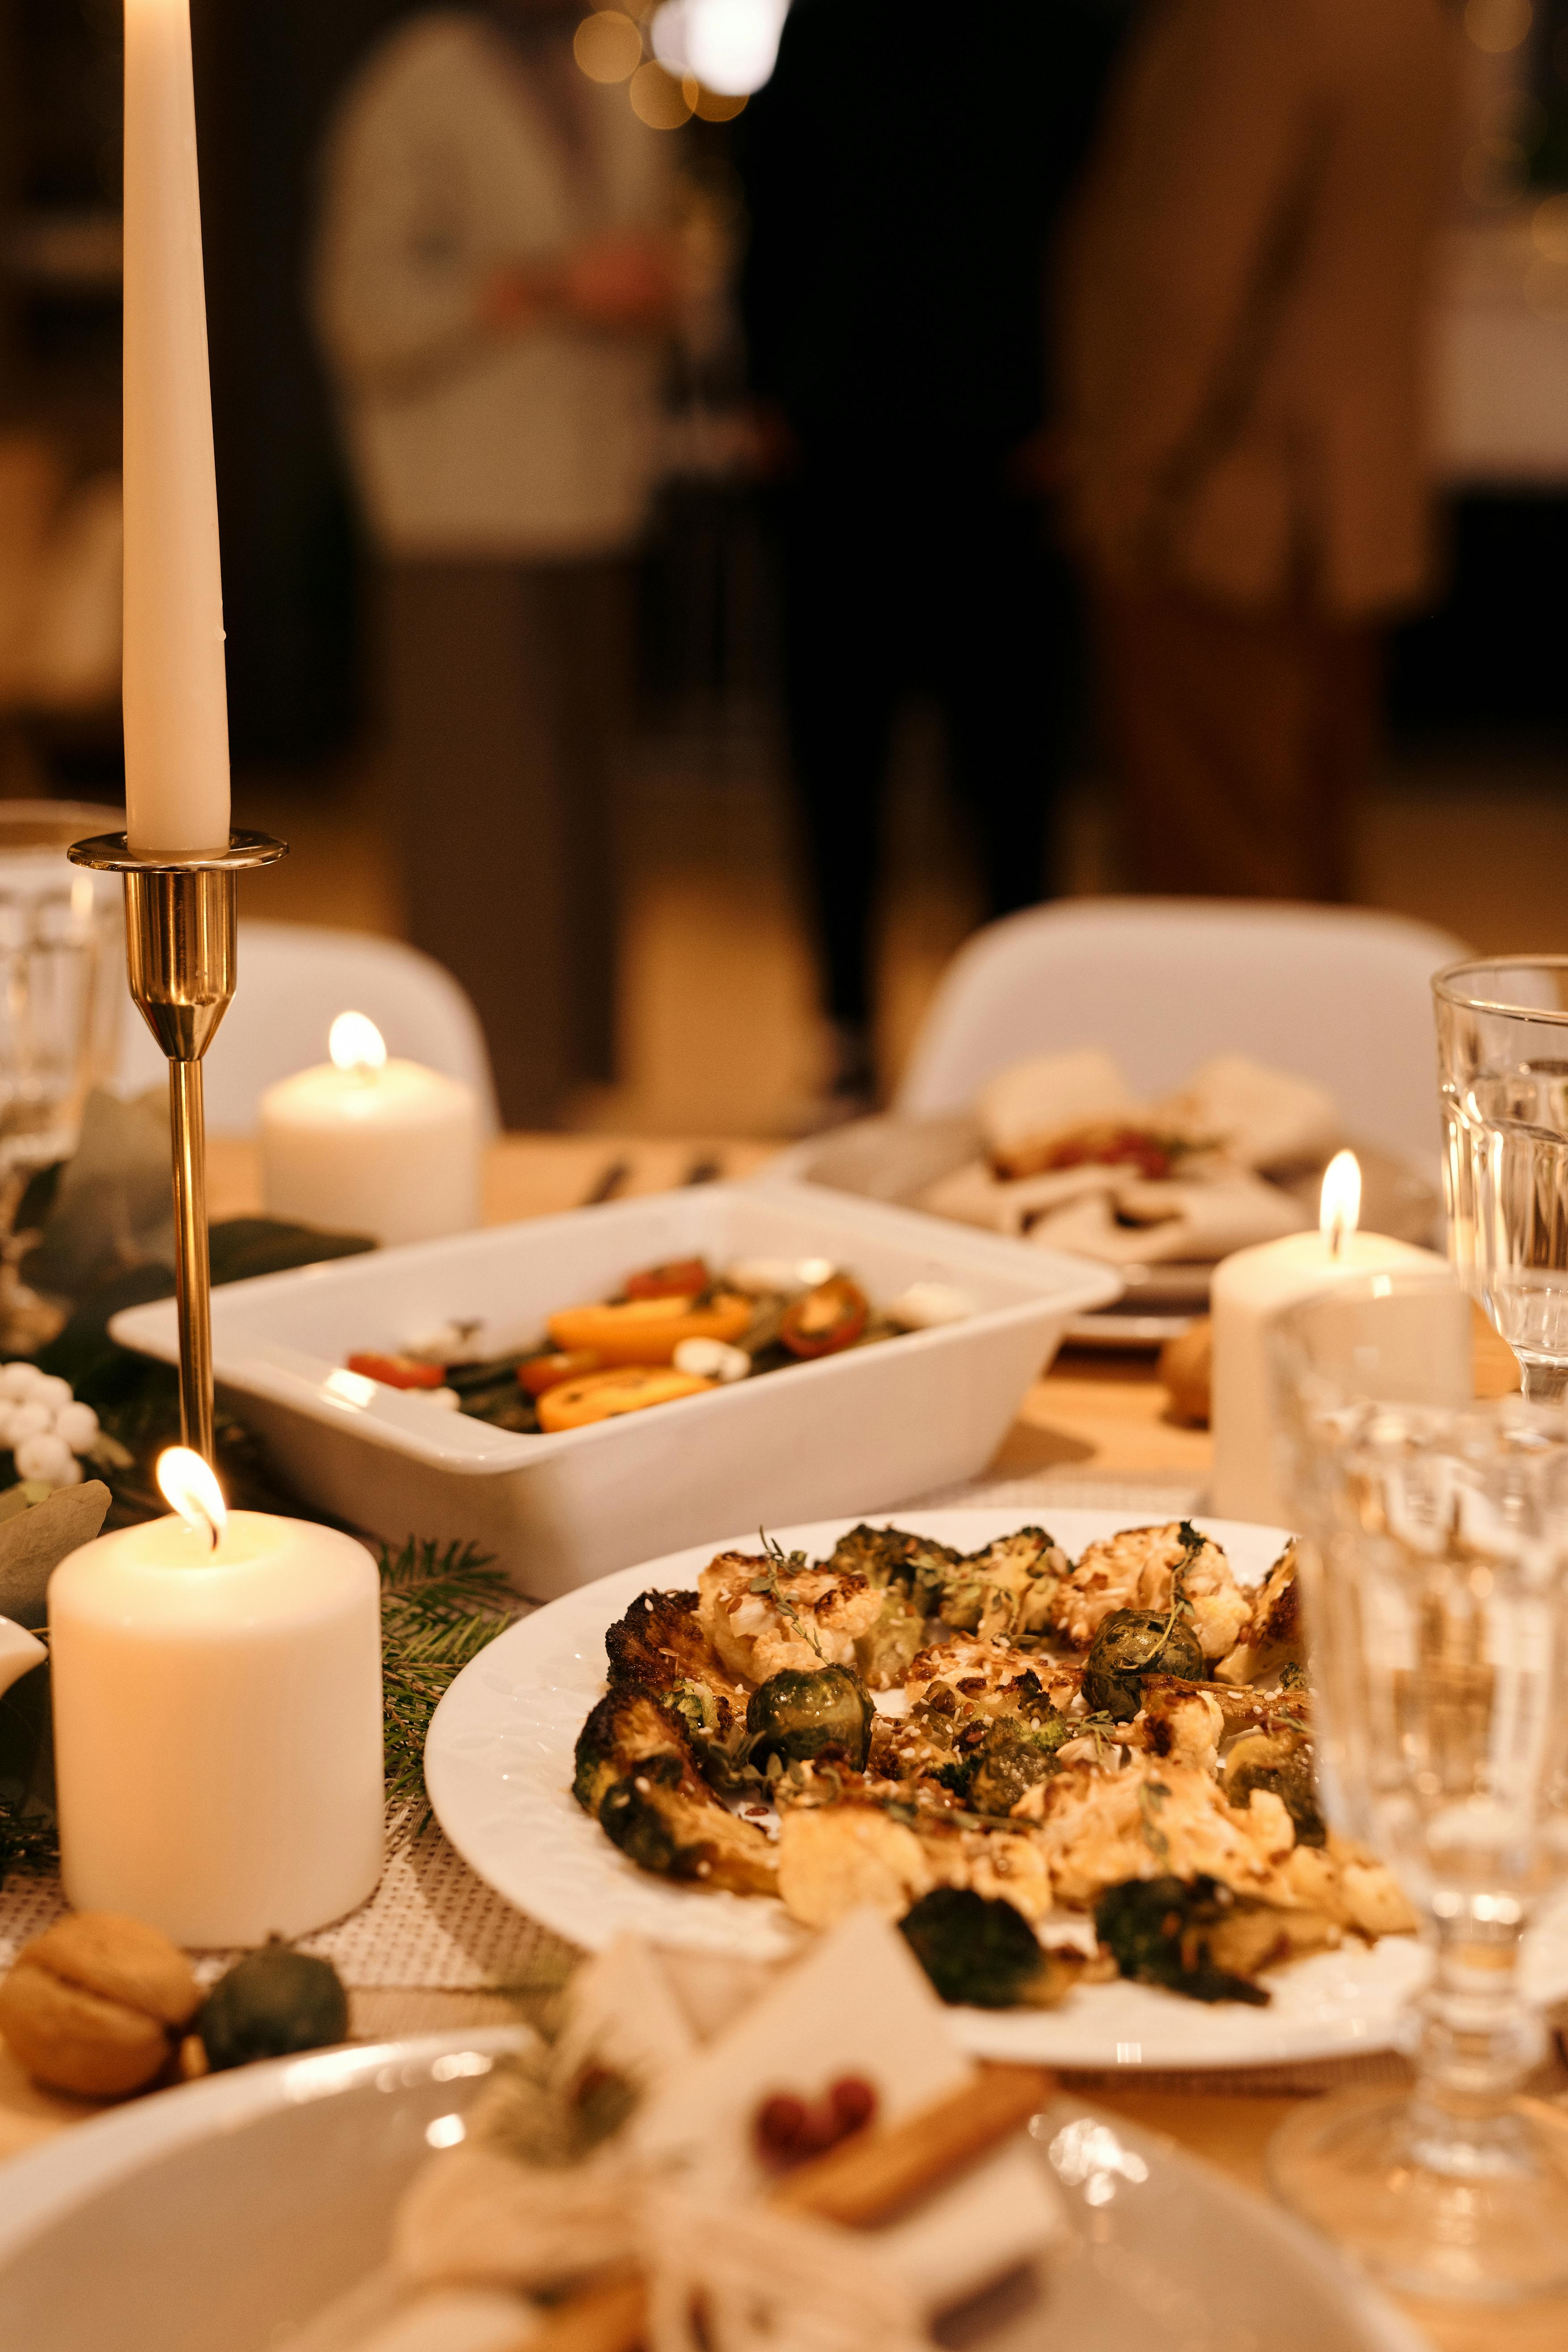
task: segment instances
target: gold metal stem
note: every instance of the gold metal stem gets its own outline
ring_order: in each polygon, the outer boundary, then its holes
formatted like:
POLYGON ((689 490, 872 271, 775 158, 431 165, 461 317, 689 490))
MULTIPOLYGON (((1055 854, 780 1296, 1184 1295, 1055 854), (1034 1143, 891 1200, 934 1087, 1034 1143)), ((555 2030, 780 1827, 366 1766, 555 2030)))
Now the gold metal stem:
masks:
POLYGON ((77 843, 68 855, 77 865, 123 874, 126 896, 128 978, 131 993, 169 1062, 182 1423, 185 1444, 211 1462, 214 1451, 214 1393, 202 1059, 233 997, 237 978, 237 872, 272 863, 286 854, 285 845, 258 834, 236 834, 225 849, 176 859, 139 856, 129 850, 123 835, 77 843))
POLYGON ((205 1182, 203 1066, 199 1060, 174 1059, 169 1067, 174 1194, 176 1245, 175 1276, 180 1351, 180 1389, 184 1443, 211 1463, 214 1459, 214 1386, 210 1309, 210 1269, 205 1182))

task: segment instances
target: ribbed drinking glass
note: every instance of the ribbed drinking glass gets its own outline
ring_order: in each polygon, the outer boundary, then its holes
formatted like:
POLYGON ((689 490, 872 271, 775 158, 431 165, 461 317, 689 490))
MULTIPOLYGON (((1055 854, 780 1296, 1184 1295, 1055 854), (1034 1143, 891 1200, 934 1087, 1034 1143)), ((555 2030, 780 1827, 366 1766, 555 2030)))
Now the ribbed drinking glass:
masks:
POLYGON ((1420 2004, 1416 2084, 1413 2094, 1343 2093, 1307 2104, 1275 2140, 1270 2167, 1278 2191, 1390 2283, 1422 2294, 1499 2298, 1539 2293, 1568 2280, 1568 2126, 1543 2121, 1519 2094, 1546 2040, 1521 1979, 1525 1931, 1568 1875, 1568 1415, 1511 1398, 1496 1404, 1409 1394, 1423 1340, 1451 1307, 1458 1344, 1471 1311, 1463 1290, 1438 1276, 1380 1275, 1300 1303, 1279 1318, 1274 1341, 1294 1506, 1303 1534, 1301 1568, 1321 1792, 1331 1826, 1379 1853, 1425 1919, 1434 1973, 1420 2004))

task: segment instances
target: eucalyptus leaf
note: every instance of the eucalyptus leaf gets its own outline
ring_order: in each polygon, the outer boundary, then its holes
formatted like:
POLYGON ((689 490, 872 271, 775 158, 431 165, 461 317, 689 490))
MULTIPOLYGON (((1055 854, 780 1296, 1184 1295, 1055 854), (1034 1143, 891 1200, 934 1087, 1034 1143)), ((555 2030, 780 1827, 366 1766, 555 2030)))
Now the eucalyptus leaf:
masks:
MULTIPOLYGON (((47 1621, 47 1584, 55 1567, 71 1551, 97 1537, 111 1502, 109 1486, 95 1479, 75 1486, 58 1488, 19 1510, 13 1507, 0 1521, 0 1614, 27 1628, 37 1628, 47 1621)), ((9 1495, 0 1496, 0 1511, 9 1504, 9 1495)))

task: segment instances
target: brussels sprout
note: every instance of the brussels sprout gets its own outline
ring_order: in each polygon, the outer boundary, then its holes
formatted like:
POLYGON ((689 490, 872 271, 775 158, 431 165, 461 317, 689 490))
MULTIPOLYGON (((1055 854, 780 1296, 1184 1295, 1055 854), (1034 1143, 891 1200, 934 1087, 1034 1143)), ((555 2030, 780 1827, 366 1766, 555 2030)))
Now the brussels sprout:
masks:
POLYGON ((775 1894, 776 1868, 770 1843, 755 1826, 725 1811, 673 1755, 650 1758, 606 1790, 599 1807, 600 1826, 627 1858, 651 1873, 742 1894, 775 1894))
POLYGON ((1005 1900, 982 1896, 973 1890, 943 1885, 919 1900, 900 1922, 900 1929, 942 2001, 994 2009, 1047 2006, 1062 1997, 1073 1972, 1052 1962, 1022 1914, 1005 1900))
POLYGON ((870 1696, 858 1675, 845 1666, 830 1665, 809 1671, 786 1669, 768 1678, 752 1694, 746 1718, 752 1760, 763 1766, 774 1754, 784 1763, 819 1759, 832 1748, 856 1771, 865 1768, 874 1712, 870 1696))
POLYGON ((239 1959, 213 1987, 195 2021, 210 2068, 215 2072, 261 2060, 332 2045, 347 2039, 349 2023, 348 1994, 331 1962, 300 1953, 276 1939, 239 1959))
POLYGON ((1184 1622, 1165 1612, 1121 1609, 1107 1616, 1096 1633, 1085 1665, 1081 1688, 1089 1711, 1104 1714, 1120 1722, 1131 1721, 1142 1705, 1142 1680, 1145 1675, 1159 1674, 1198 1682, 1206 1678, 1206 1665, 1196 1635, 1184 1622))
POLYGON ((1314 1774, 1312 1744, 1301 1734, 1289 1730, 1271 1731, 1260 1729, 1245 1733, 1231 1748, 1222 1771, 1222 1787, 1229 1803, 1245 1807, 1256 1788, 1269 1791, 1280 1798, 1295 1825, 1298 1844, 1323 1847, 1327 1841, 1327 1828, 1321 1809, 1314 1774))
POLYGON ((1121 1976, 1164 1988, 1203 2002, 1232 2000, 1252 2005, 1268 2005, 1270 1997, 1263 1988, 1215 1964, 1209 1947, 1238 1906, 1233 1892, 1211 1877, 1201 1874, 1190 1883, 1167 1875, 1150 1880, 1130 1880, 1105 1889, 1095 1905, 1096 1935, 1115 1958, 1121 1976))

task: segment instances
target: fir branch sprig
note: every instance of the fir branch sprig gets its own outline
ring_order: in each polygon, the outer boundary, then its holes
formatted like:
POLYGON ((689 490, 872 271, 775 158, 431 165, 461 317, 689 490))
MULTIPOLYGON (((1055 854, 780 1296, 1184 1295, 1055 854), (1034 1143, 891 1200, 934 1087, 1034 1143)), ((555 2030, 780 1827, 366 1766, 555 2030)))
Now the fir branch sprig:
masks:
POLYGON ((378 1546, 381 1576, 385 1771, 389 1843, 395 1847, 420 1834, 431 1818, 424 1783, 423 1749, 435 1708, 458 1674, 510 1622, 518 1605, 503 1573, 471 1543, 410 1538, 401 1549, 378 1546))

